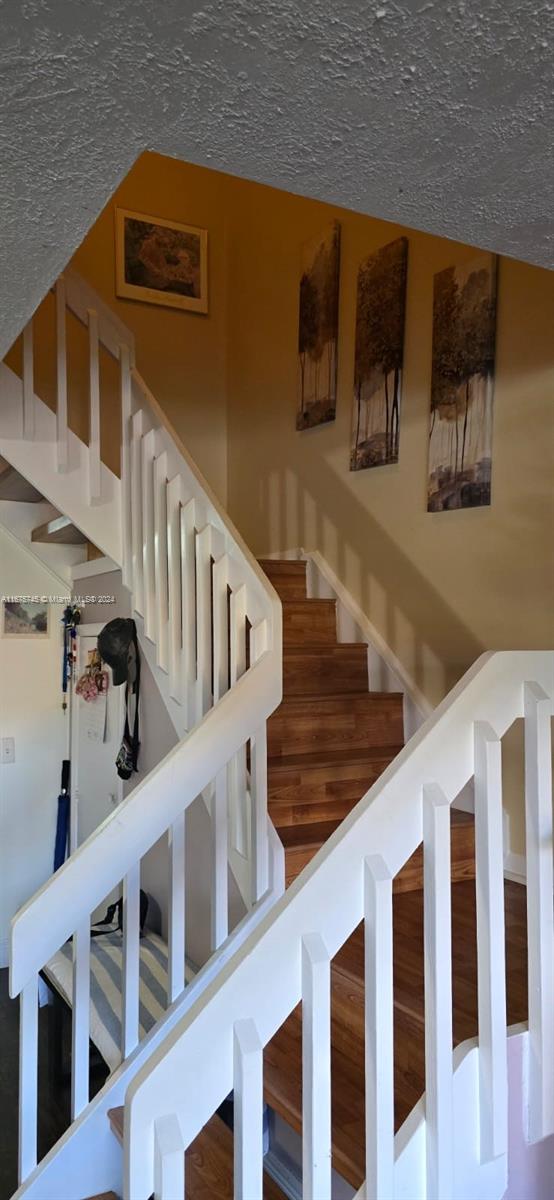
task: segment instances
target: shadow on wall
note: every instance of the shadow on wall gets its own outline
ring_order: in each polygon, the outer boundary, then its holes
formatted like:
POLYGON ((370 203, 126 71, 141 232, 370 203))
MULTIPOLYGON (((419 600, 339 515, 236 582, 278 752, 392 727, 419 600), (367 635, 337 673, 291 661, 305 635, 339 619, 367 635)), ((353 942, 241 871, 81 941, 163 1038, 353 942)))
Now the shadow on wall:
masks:
POLYGON ((436 590, 344 484, 332 468, 319 456, 315 462, 307 456, 303 461, 303 481, 291 469, 273 470, 260 482, 259 510, 267 545, 284 549, 295 543, 306 550, 319 549, 402 662, 413 664, 411 671, 415 684, 432 703, 438 703, 485 648, 436 590), (387 563, 387 579, 398 581, 393 593, 384 586, 382 577, 367 562, 387 563), (331 516, 340 511, 342 530, 348 528, 348 538, 338 531, 331 516))

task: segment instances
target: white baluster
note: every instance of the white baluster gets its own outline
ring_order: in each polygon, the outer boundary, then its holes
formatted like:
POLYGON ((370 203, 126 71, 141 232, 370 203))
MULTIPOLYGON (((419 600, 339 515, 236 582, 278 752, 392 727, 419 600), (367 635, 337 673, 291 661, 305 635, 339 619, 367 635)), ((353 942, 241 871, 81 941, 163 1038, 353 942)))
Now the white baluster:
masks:
POLYGON ((179 703, 183 704, 183 674, 181 571, 181 517, 182 479, 180 475, 176 475, 168 482, 166 495, 167 515, 168 604, 168 656, 169 684, 171 696, 179 703))
POLYGON ((167 537, 167 456, 165 452, 155 458, 153 470, 154 504, 154 548, 156 635, 157 664, 162 670, 167 671, 168 667, 168 560, 167 537))
POLYGON ((181 510, 181 585, 183 662, 182 672, 187 728, 191 730, 196 720, 196 572, 195 563, 196 541, 196 509, 194 500, 189 500, 181 510))
POLYGON ((227 554, 223 554, 213 565, 212 581, 213 593, 213 663, 214 703, 222 697, 228 689, 229 683, 229 641, 228 618, 228 583, 229 561, 227 554))
POLYGON ((72 1075, 71 1112, 73 1121, 81 1113, 88 1103, 89 1097, 89 1047, 90 1025, 90 921, 88 916, 76 930, 73 936, 73 999, 72 1022, 72 1075))
POLYGON ((453 1185, 452 1167, 453 1157, 453 1104, 452 1085, 453 1065, 452 1002, 450 805, 442 790, 434 783, 423 788, 424 896, 425 1027, 425 1108, 427 1179, 426 1200, 451 1200, 453 1185))
POLYGON ((481 1161, 491 1160, 507 1152, 507 1063, 504 893, 501 749, 500 741, 491 726, 484 722, 475 722, 475 832, 479 1050, 480 1088, 481 1161))
POLYGON ((177 1115, 159 1117, 154 1123, 154 1200, 181 1200, 185 1195, 185 1148, 177 1115))
POLYGON ((123 882, 123 985, 122 1008, 122 1056, 124 1060, 137 1045, 139 1036, 140 936, 140 861, 126 875, 123 882))
POLYGON ((156 617, 155 573, 155 560, 154 487, 154 461, 156 446, 156 438, 155 431, 151 430, 142 437, 142 517, 143 563, 144 613, 145 635, 153 642, 155 641, 156 617))
POLYGON ((263 1049, 254 1021, 249 1019, 235 1022, 234 1029, 234 1200, 261 1200, 263 1192, 263 1049))
POLYGON ((331 1055, 330 966, 329 954, 322 938, 317 932, 302 937, 302 1092, 303 1200, 331 1200, 331 1055))
POLYGON ((212 878, 211 927, 211 948, 214 952, 228 937, 228 824, 227 769, 223 768, 216 777, 211 798, 212 878))
POLYGON ((67 374, 66 327, 66 302, 65 281, 62 275, 56 283, 56 328, 57 350, 57 409, 56 413, 57 445, 57 467, 59 473, 67 470, 69 461, 68 444, 67 374))
POLYGON ((528 973, 529 1074, 528 1136, 532 1143, 554 1134, 554 983, 553 840, 551 731, 552 701, 539 685, 529 682, 525 687, 525 776, 526 810, 527 909, 528 973))
POLYGON ((120 463, 122 494, 122 542, 123 556, 122 577, 123 585, 133 592, 132 551, 132 502, 131 479, 131 445, 132 393, 131 385, 130 348, 122 343, 119 348, 120 360, 121 436, 121 459, 120 463))
POLYGON ((366 1196, 374 1200, 394 1200, 394 1081, 392 881, 388 867, 380 855, 365 858, 364 873, 365 917, 365 1076, 366 1098, 365 1112, 366 1134, 366 1196))
POLYGON ((212 619, 211 596, 211 557, 212 529, 207 524, 196 536, 196 610, 197 632, 197 714, 198 720, 206 713, 211 703, 211 681, 212 661, 211 657, 212 619))
POLYGON ((134 608, 140 615, 144 615, 144 588, 143 581, 144 575, 143 552, 142 505, 142 441, 144 433, 144 416, 141 409, 133 415, 131 423, 131 522, 132 556, 132 584, 134 608))
POLYGON ((19 1138, 18 1173, 19 1183, 24 1182, 36 1165, 37 1159, 38 1076, 38 976, 35 975, 24 987, 20 996, 19 1067, 19 1138))
MULTIPOLYGON (((248 853, 249 842, 247 796, 246 744, 234 756, 229 765, 229 784, 232 844, 245 857, 248 853)), ((231 594, 230 603, 230 680, 232 687, 244 673, 246 668, 246 588, 243 583, 231 594)))
POLYGON ((183 992, 185 985, 186 913, 185 864, 185 813, 183 812, 168 830, 169 843, 170 865, 169 909, 168 920, 168 957, 169 965, 168 988, 168 1000, 170 1004, 183 992))
MULTIPOLYGON (((267 796, 267 728, 265 722, 258 729, 250 741, 251 767, 251 851, 252 873, 252 904, 256 903, 265 893, 269 885, 268 868, 268 819, 267 796)), ((267 623, 264 619, 250 630, 250 660, 253 665, 267 648, 267 623)))
POLYGON ((23 435, 26 440, 34 440, 34 362, 33 337, 33 323, 32 318, 24 328, 23 335, 23 435))
POLYGON ((100 435, 100 390, 98 316, 95 310, 88 310, 89 359, 89 499, 91 504, 100 500, 101 496, 101 458, 100 435))

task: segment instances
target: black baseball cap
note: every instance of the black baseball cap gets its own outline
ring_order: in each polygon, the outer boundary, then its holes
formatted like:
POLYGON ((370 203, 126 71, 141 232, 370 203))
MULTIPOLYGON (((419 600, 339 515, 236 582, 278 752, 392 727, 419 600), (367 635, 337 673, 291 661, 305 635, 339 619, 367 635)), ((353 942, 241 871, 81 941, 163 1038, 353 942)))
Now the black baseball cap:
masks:
POLYGON ((130 645, 136 641, 136 628, 134 620, 130 618, 115 618, 103 628, 98 636, 98 649, 102 659, 112 668, 113 681, 114 685, 118 686, 126 682, 128 677, 128 658, 130 645))

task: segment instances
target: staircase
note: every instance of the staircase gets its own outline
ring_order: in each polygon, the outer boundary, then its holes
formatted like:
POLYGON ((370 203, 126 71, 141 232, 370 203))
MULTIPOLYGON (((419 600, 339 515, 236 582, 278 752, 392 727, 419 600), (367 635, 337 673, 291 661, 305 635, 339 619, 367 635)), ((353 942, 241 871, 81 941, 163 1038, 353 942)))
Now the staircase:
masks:
POLYGON ((18 1198, 49 1200, 115 1193, 131 1200, 283 1199, 264 1154, 264 1104, 300 1138, 304 1200, 332 1200, 337 1183, 371 1200, 501 1200, 507 1183, 509 1086, 502 824, 501 739, 516 719, 525 719, 529 1021, 525 1034, 529 1145, 554 1134, 554 1103, 549 1066, 554 1056, 554 956, 550 728, 554 691, 554 654, 536 652, 485 654, 405 747, 401 695, 369 691, 366 647, 337 643, 335 602, 307 598, 305 563, 254 560, 187 454, 134 365, 133 338, 84 282, 68 272, 56 285, 57 400, 54 412, 34 392, 32 323, 23 333, 21 372, 0 366, 0 456, 88 540, 122 568, 143 650, 179 737, 176 747, 14 918, 9 984, 21 1007, 18 1198), (43 1162, 37 1163, 38 972, 69 937, 73 944, 72 1124, 43 1162), (124 898, 122 1064, 95 1098, 88 1101, 90 915, 117 886, 124 898), (162 836, 168 839, 169 979, 166 1014, 146 1038, 139 1039, 139 896, 141 859, 162 836), (185 987, 185 811, 200 796, 210 812, 210 959, 185 987), (87 330, 90 372, 90 432, 87 446, 68 429, 67 312, 87 330), (121 411, 121 479, 101 462, 100 348, 119 364, 121 411), (467 958, 452 941, 452 912, 473 912, 477 946, 472 998, 459 1021, 456 989, 467 958), (247 914, 234 930, 228 924, 228 871, 235 873, 247 914), (475 784, 475 820, 451 806, 471 778, 475 784), (233 1093, 233 1130, 223 1121, 221 1105, 233 1093))
POLYGON ((141 645, 177 732, 179 743, 13 919, 10 955, 10 992, 20 998, 19 1175, 23 1193, 43 1197, 68 1188, 80 1196, 102 1168, 93 1147, 103 1144, 107 1109, 121 1103, 130 1079, 142 1066, 159 1038, 198 997, 283 890, 283 851, 267 817, 266 721, 281 699, 281 611, 279 599, 175 435, 134 366, 134 342, 129 332, 82 279, 68 271, 55 285, 56 404, 53 411, 34 392, 33 322, 23 331, 19 371, 2 362, 0 370, 0 480, 12 500, 26 487, 25 501, 47 500, 59 514, 34 532, 36 541, 90 544, 121 567, 141 645), (73 944, 71 1127, 42 1163, 37 1163, 38 976, 42 968, 70 937, 73 944), (89 1103, 90 915, 120 888, 124 905, 122 1026, 122 1064, 95 1099, 89 1103), (164 836, 168 845, 169 974, 166 1015, 145 1040, 139 1037, 139 899, 141 858, 164 836), (185 813, 199 796, 209 810, 211 875, 208 919, 212 954, 193 981, 185 987, 185 813), (89 440, 84 444, 69 428, 68 384, 73 318, 87 331, 89 372, 89 440), (121 434, 121 479, 101 461, 103 411, 101 358, 106 353, 116 362, 120 380, 121 434), (235 929, 229 929, 228 872, 235 874, 247 914, 235 929))

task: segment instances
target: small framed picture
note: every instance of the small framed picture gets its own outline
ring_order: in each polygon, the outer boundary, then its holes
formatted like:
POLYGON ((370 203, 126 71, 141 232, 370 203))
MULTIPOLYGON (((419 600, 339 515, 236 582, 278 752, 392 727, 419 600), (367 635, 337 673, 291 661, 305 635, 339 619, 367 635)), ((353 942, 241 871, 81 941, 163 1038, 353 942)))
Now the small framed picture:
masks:
POLYGON ((208 312, 208 299, 207 230, 122 209, 116 209, 116 294, 120 297, 204 314, 208 312))
POLYGON ((48 637, 50 630, 50 623, 49 604, 40 602, 12 601, 2 601, 2 633, 4 637, 20 637, 33 638, 48 637))

